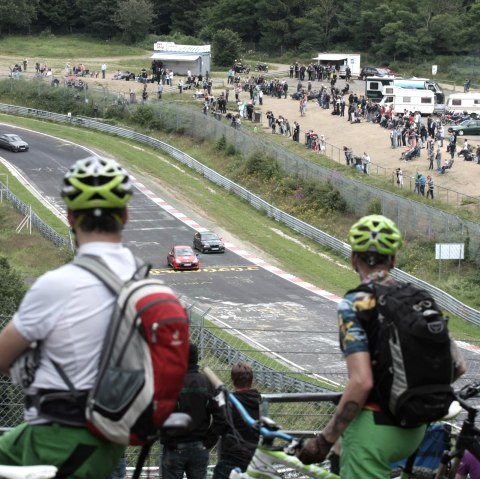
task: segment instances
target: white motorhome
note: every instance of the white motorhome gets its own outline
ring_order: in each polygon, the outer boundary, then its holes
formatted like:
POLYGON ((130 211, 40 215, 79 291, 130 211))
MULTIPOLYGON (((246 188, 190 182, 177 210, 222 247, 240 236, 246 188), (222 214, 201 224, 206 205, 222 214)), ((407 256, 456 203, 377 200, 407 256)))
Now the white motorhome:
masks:
POLYGON ((448 111, 473 113, 480 113, 480 93, 476 92, 470 92, 466 93, 453 93, 449 95, 447 105, 447 109, 448 111))
POLYGON ((436 106, 436 99, 435 94, 432 90, 427 90, 400 88, 389 86, 383 87, 383 97, 379 104, 386 107, 393 106, 394 113, 401 114, 406 111, 411 112, 419 111, 421 115, 432 115, 436 106))
POLYGON ((390 76, 386 76, 384 77, 367 77, 365 84, 365 94, 367 98, 376 101, 380 100, 383 87, 389 86, 397 88, 401 88, 411 90, 415 89, 424 90, 430 90, 435 93, 436 101, 435 99, 436 105, 435 112, 443 112, 445 109, 445 95, 440 85, 436 81, 424 78, 418 78, 414 77, 410 78, 406 78, 390 76))
POLYGON ((349 53, 319 53, 317 57, 313 58, 319 65, 335 65, 337 70, 339 70, 339 76, 344 79, 345 75, 345 70, 348 64, 351 71, 351 76, 356 78, 360 74, 361 68, 360 64, 361 58, 361 54, 349 53))

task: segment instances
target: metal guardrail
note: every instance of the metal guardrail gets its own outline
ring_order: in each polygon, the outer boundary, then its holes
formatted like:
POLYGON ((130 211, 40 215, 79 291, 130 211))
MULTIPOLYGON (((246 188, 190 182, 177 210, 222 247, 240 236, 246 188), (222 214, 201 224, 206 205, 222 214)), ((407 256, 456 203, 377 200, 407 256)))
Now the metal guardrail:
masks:
MULTIPOLYGON (((247 362, 251 364, 254 372, 255 381, 264 388, 273 391, 278 391, 296 393, 307 393, 328 392, 329 390, 325 388, 294 377, 294 374, 304 375, 309 373, 282 372, 277 371, 253 359, 251 355, 248 355, 228 344, 203 326, 204 313, 191 310, 191 316, 192 324, 190 332, 191 338, 199 347, 201 354, 209 350, 214 357, 222 363, 230 366, 239 362, 247 362)), ((214 322, 216 318, 210 316, 211 321, 214 322)))
POLYGON ((12 204, 19 212, 25 216, 31 213, 31 222, 45 238, 54 243, 57 247, 62 248, 69 246, 69 241, 64 237, 60 235, 40 218, 36 213, 30 211, 29 206, 26 204, 15 195, 0 181, 0 195, 12 203, 12 204))
MULTIPOLYGON (((17 115, 39 117, 55 122, 76 124, 80 126, 108 133, 139 142, 164 151, 185 165, 193 169, 213 182, 249 202, 252 206, 278 221, 283 223, 301 234, 312 239, 346 257, 350 256, 351 249, 349 245, 306 223, 273 206, 244 188, 207 167, 192 157, 168 144, 148 136, 123 128, 106 124, 88 117, 76 117, 58 114, 35 109, 4 104, 0 104, 0 112, 17 115)), ((429 291, 441 307, 467 321, 480 326, 480 311, 468 306, 441 290, 419 279, 396 268, 393 273, 395 277, 401 280, 410 282, 429 291)))

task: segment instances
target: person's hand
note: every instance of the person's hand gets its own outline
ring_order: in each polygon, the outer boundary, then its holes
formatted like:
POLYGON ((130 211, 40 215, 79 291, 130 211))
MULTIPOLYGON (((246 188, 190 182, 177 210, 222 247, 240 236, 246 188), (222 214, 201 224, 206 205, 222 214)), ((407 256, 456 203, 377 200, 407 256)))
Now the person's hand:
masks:
POLYGON ((297 454, 297 456, 301 462, 307 465, 324 461, 330 450, 333 444, 326 440, 326 439, 322 433, 319 433, 313 438, 307 441, 297 454))

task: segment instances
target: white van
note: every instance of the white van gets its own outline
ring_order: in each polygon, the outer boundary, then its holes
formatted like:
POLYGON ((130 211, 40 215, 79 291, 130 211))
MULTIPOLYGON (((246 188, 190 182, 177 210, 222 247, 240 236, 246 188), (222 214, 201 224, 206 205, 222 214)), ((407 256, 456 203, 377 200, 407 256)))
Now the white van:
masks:
POLYGON ((432 115, 436 106, 436 101, 435 93, 430 90, 399 88, 389 86, 383 87, 383 97, 379 104, 386 107, 393 106, 395 113, 413 112, 417 111, 424 115, 432 115))
POLYGON ((461 112, 474 113, 480 113, 480 93, 476 92, 470 92, 466 93, 453 93, 449 95, 447 105, 447 111, 461 112))

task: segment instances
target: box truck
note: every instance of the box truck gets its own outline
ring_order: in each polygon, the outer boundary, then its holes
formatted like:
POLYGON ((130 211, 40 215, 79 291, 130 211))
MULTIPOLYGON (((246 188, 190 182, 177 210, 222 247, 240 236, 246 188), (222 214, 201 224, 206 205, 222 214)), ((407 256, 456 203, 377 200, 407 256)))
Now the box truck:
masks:
POLYGON ((319 53, 317 57, 313 58, 317 63, 317 64, 326 66, 329 65, 335 65, 336 69, 339 73, 338 73, 341 78, 345 78, 345 70, 348 64, 350 68, 352 78, 356 77, 360 74, 361 66, 360 67, 361 56, 360 54, 350 53, 319 53))

